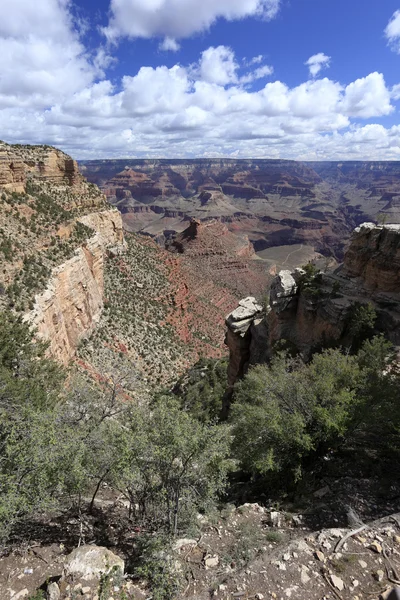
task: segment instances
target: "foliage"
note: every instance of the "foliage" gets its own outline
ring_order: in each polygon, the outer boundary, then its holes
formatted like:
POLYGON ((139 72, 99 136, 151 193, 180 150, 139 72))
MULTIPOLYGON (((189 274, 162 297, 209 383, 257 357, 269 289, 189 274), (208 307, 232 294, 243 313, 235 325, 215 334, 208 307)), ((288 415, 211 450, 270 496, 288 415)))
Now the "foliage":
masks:
POLYGON ((118 452, 119 460, 116 484, 126 495, 135 511, 135 517, 152 530, 163 529, 175 535, 178 530, 192 521, 195 511, 205 510, 214 503, 218 495, 224 488, 230 463, 228 459, 229 443, 229 430, 226 426, 208 425, 202 424, 180 409, 178 402, 167 396, 159 399, 151 411, 145 407, 133 407, 130 412, 130 418, 126 420, 126 427, 121 431, 118 452))
POLYGON ((178 383, 174 389, 174 393, 179 397, 181 404, 183 410, 187 411, 195 418, 203 422, 207 422, 218 418, 221 408, 222 399, 227 387, 227 360, 210 359, 202 358, 188 372, 178 383))
POLYGON ((31 594, 27 600, 45 600, 45 595, 43 591, 41 590, 37 590, 32 596, 31 594))
POLYGON ((250 370, 246 378, 237 385, 231 418, 233 426, 235 455, 240 461, 242 468, 254 476, 272 473, 291 474, 293 481, 300 477, 306 460, 330 449, 334 449, 357 430, 371 431, 384 424, 386 428, 395 431, 400 423, 400 413, 396 399, 400 389, 398 373, 393 366, 393 354, 389 343, 381 336, 365 342, 357 355, 344 354, 340 349, 330 349, 315 355, 308 365, 281 354, 275 357, 270 366, 260 365, 250 370))
POLYGON ((348 312, 347 319, 347 330, 352 341, 352 350, 358 350, 363 342, 367 339, 372 336, 377 317, 375 309, 371 303, 364 304, 355 301, 351 306, 348 312))
POLYGON ((44 357, 45 345, 40 343, 32 343, 32 335, 28 326, 19 318, 8 312, 2 312, 0 316, 0 338, 2 342, 0 351, 0 535, 5 534, 13 522, 22 515, 46 506, 51 502, 54 489, 58 486, 63 475, 63 465, 60 459, 62 453, 55 429, 56 425, 53 415, 63 377, 62 372, 58 366, 44 357))
POLYGON ((174 567, 170 553, 171 549, 170 539, 162 535, 144 535, 139 538, 138 550, 139 554, 138 564, 134 570, 134 577, 147 580, 151 590, 153 600, 171 600, 175 598, 181 586, 180 576, 174 567))
POLYGON ((313 263, 308 263, 301 268, 304 272, 299 281, 299 288, 304 294, 314 298, 317 298, 323 294, 320 288, 320 285, 322 281, 322 275, 313 263))

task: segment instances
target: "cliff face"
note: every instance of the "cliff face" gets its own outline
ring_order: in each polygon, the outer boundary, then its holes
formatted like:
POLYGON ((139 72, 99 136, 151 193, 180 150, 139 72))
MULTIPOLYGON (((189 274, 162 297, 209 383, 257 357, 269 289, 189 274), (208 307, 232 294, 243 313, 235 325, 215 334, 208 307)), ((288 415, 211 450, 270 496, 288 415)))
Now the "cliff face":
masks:
POLYGON ((0 277, 0 308, 9 308, 24 315, 25 319, 37 328, 39 337, 49 342, 49 354, 65 365, 75 353, 80 340, 92 332, 99 319, 103 306, 104 280, 104 255, 107 250, 116 255, 125 248, 121 214, 115 209, 109 209, 104 196, 96 186, 88 183, 79 171, 76 161, 61 151, 47 146, 8 145, 0 141, 0 259, 2 266, 0 277))
POLYGON ((99 321, 103 309, 104 283, 104 253, 109 246, 123 251, 123 233, 121 216, 115 209, 85 216, 79 220, 96 231, 95 235, 82 244, 75 252, 73 257, 54 269, 44 292, 36 296, 33 310, 26 315, 26 320, 36 327, 40 338, 49 343, 49 354, 65 365, 74 356, 80 340, 91 334, 99 321))
POLYGON ((373 224, 366 223, 357 229, 353 237, 351 245, 346 255, 344 266, 346 274, 350 277, 360 278, 364 286, 370 290, 398 293, 400 289, 400 225, 387 225, 383 227, 377 227, 373 224))
POLYGON ((27 191, 27 183, 34 182, 42 187, 42 191, 53 191, 60 188, 69 189, 69 193, 64 198, 66 208, 71 209, 82 207, 98 207, 104 205, 104 196, 96 189, 89 185, 80 172, 77 162, 60 150, 49 146, 9 145, 0 141, 0 187, 10 192, 22 193, 27 191))
POLYGON ((301 268, 293 271, 281 271, 271 283, 269 306, 262 316, 258 310, 252 315, 241 320, 235 319, 235 312, 228 316, 226 322, 228 329, 226 341, 230 351, 229 384, 232 388, 235 381, 243 375, 249 365, 267 362, 271 357, 278 342, 290 349, 298 351, 306 359, 316 350, 327 343, 339 341, 350 346, 349 321, 352 307, 358 303, 362 305, 371 304, 377 313, 376 332, 383 332, 396 346, 400 346, 400 225, 381 226, 365 223, 354 230, 344 264, 334 271, 310 277, 301 268))

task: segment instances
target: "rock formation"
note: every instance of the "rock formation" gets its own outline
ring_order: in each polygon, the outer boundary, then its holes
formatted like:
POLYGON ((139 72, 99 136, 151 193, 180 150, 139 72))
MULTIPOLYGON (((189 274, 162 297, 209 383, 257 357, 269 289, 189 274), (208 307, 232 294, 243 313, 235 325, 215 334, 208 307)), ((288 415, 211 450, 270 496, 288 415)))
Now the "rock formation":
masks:
POLYGON ((26 146, 16 145, 12 146, 0 142, 0 185, 6 189, 19 192, 25 188, 28 179, 31 174, 37 178, 58 181, 67 180, 69 185, 76 184, 79 179, 82 179, 76 162, 62 152, 53 148, 45 146, 26 146))
POLYGON ((74 354, 80 340, 91 333, 99 319, 103 306, 104 278, 103 260, 106 251, 117 254, 124 249, 124 238, 121 215, 116 209, 107 207, 104 195, 93 184, 89 184, 79 171, 76 161, 61 151, 47 146, 10 145, 0 142, 0 256, 2 263, 0 278, 0 307, 13 309, 23 314, 25 319, 37 328, 39 336, 49 343, 49 354, 66 365, 74 354))
POLYGON ((104 304, 104 269, 103 256, 107 247, 115 247, 123 249, 123 233, 121 217, 118 211, 112 210, 87 215, 80 220, 97 232, 77 249, 73 257, 54 269, 45 291, 35 297, 34 308, 24 318, 35 327, 41 339, 48 342, 50 355, 65 365, 74 356, 79 342, 83 338, 91 334, 99 321, 104 304))
POLYGON ((143 231, 155 237, 172 232, 182 232, 187 226, 187 220, 194 218, 203 222, 209 219, 217 219, 226 224, 233 234, 247 234, 257 252, 284 245, 304 244, 327 256, 332 256, 341 261, 352 230, 364 221, 375 219, 380 213, 393 223, 400 222, 400 162, 302 162, 279 160, 198 159, 192 160, 124 160, 83 161, 80 166, 89 180, 99 185, 112 203, 116 204, 123 214, 124 224, 132 231, 143 231))
POLYGON ((271 357, 278 342, 288 348, 299 352, 306 360, 316 350, 326 344, 338 342, 350 345, 349 322, 352 307, 358 304, 364 305, 369 304, 375 309, 377 316, 375 327, 377 333, 383 332, 394 345, 400 346, 400 225, 379 226, 366 222, 354 230, 343 265, 331 272, 309 275, 303 270, 281 271, 271 283, 269 305, 262 316, 258 307, 245 314, 241 305, 226 318, 227 331, 226 342, 230 350, 229 383, 230 389, 237 379, 241 377, 249 365, 267 362, 271 357))
POLYGON ((346 256, 344 268, 347 275, 353 278, 359 278, 364 286, 371 291, 394 293, 400 293, 400 225, 386 225, 382 227, 377 227, 372 223, 363 223, 356 231, 346 256))

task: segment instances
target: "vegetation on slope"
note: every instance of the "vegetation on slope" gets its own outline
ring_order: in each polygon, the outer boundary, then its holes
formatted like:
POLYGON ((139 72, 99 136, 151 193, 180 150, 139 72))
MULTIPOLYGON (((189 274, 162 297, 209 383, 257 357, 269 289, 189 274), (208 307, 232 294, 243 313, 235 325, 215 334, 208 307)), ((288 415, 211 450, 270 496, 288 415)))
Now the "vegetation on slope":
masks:
POLYGON ((235 398, 229 422, 222 424, 216 421, 217 410, 225 385, 225 364, 221 361, 201 360, 179 383, 173 392, 153 395, 151 403, 126 401, 126 382, 105 375, 97 384, 81 376, 69 376, 45 356, 45 345, 33 342, 32 331, 14 314, 8 311, 0 313, 0 337, 3 342, 0 352, 0 525, 3 538, 12 533, 15 523, 46 511, 74 509, 81 516, 83 508, 82 497, 92 497, 89 510, 104 483, 124 497, 129 507, 129 526, 137 531, 133 561, 136 575, 148 577, 155 597, 161 600, 174 598, 179 587, 178 574, 172 575, 173 566, 160 559, 160 549, 167 550, 172 536, 194 536, 199 513, 208 514, 225 498, 231 496, 229 472, 234 478, 246 476, 254 495, 260 489, 284 493, 294 488, 314 467, 319 457, 329 455, 332 461, 341 448, 356 438, 365 444, 378 439, 376 459, 399 448, 400 412, 397 401, 400 390, 400 380, 390 345, 381 336, 366 340, 355 355, 337 348, 316 353, 308 365, 278 352, 271 364, 254 367, 236 387, 235 398))
POLYGON ((175 330, 167 321, 171 309, 173 290, 168 279, 168 270, 160 259, 158 248, 152 243, 129 234, 126 236, 127 248, 122 256, 110 257, 106 260, 104 279, 105 291, 105 309, 100 322, 90 339, 82 342, 78 355, 83 363, 92 365, 98 373, 108 373, 120 378, 128 371, 134 371, 137 377, 134 385, 128 392, 142 394, 146 388, 153 389, 172 384, 190 363, 192 349, 185 346, 178 337, 175 330))
MULTIPOLYGON (((0 306, 11 308, 19 312, 24 312, 33 306, 34 296, 45 288, 52 268, 72 257, 76 249, 87 239, 93 235, 93 230, 76 220, 89 211, 84 201, 77 205, 75 191, 67 186, 44 181, 33 180, 27 182, 25 193, 3 191, 0 198, 0 257, 4 266, 0 276, 0 306)), ((86 199, 91 210, 94 201, 99 208, 106 205, 99 190, 90 184, 82 184, 86 192, 86 196, 82 191, 81 196, 86 199)))

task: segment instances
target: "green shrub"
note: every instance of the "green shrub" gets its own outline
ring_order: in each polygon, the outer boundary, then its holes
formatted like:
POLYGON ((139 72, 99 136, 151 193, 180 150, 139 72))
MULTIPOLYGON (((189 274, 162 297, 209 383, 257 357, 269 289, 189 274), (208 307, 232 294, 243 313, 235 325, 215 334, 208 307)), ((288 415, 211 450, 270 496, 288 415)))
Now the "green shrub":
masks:
POLYGON ((397 399, 400 389, 400 381, 395 364, 390 344, 380 336, 364 343, 357 355, 344 354, 340 349, 330 349, 314 355, 308 366, 298 360, 281 355, 275 357, 270 366, 260 365, 251 369, 243 381, 236 386, 235 401, 232 407, 231 421, 233 425, 235 454, 243 469, 254 476, 275 473, 283 474, 295 481, 301 476, 304 462, 311 457, 336 448, 357 430, 375 431, 386 426, 386 433, 395 432, 400 425, 400 412, 397 399))

